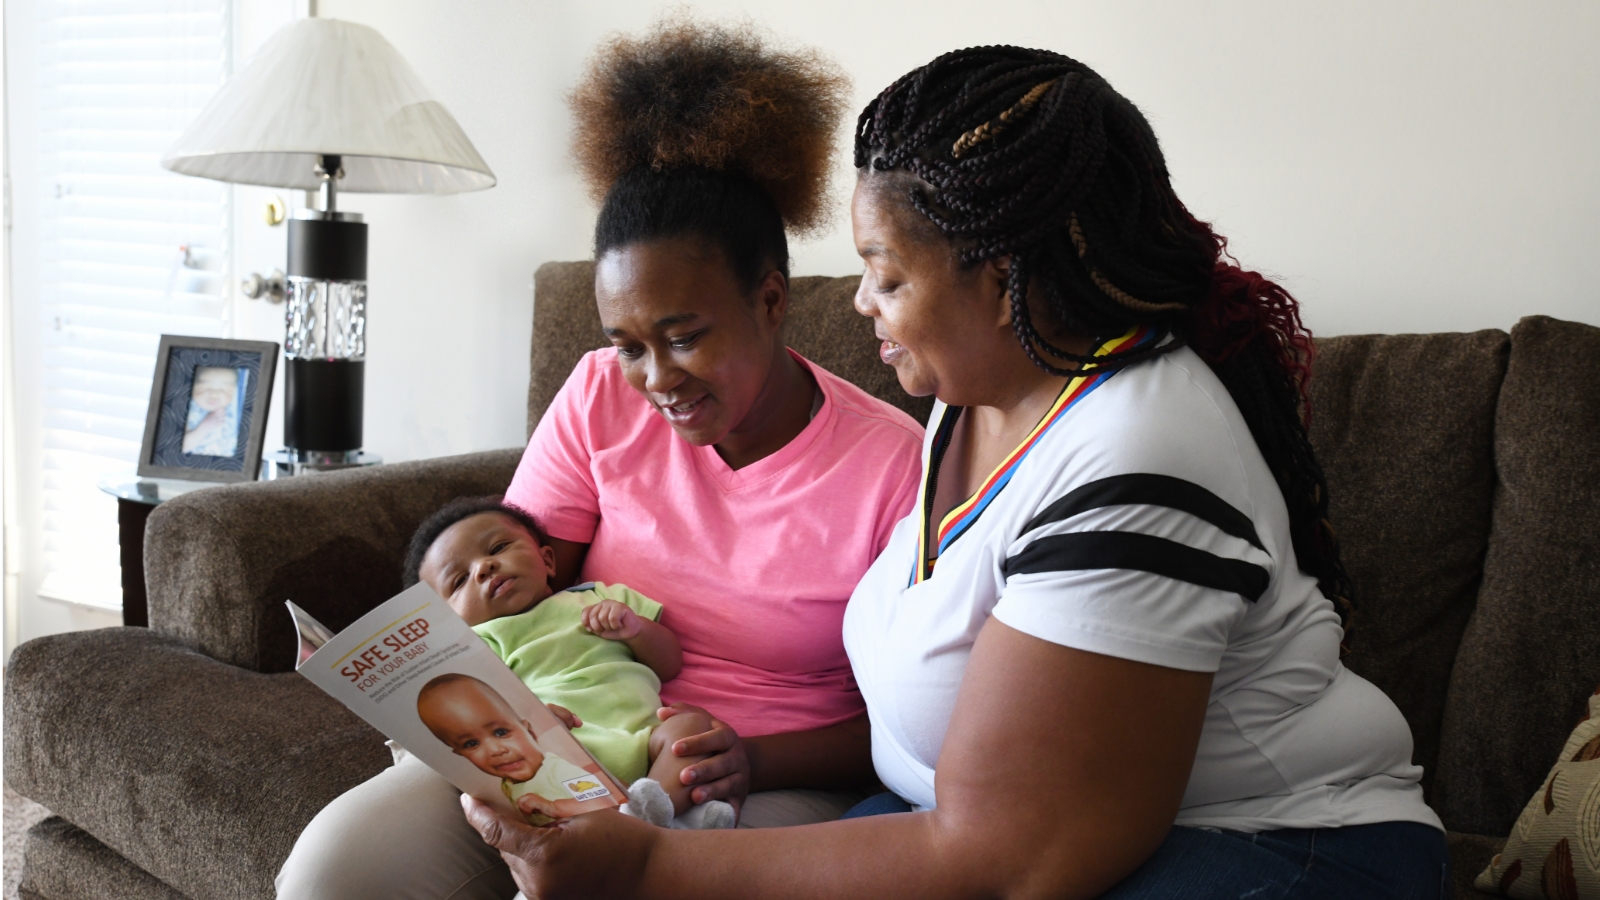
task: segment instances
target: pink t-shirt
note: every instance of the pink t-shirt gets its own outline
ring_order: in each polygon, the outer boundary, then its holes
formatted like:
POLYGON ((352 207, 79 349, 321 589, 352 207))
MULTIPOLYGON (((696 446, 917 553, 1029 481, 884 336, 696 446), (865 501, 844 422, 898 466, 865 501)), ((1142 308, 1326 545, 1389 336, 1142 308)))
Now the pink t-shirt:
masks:
POLYGON ((663 604, 661 623, 674 631, 684 651, 682 674, 662 686, 662 701, 699 704, 746 736, 814 729, 854 718, 865 710, 843 646, 841 618, 858 581, 913 505, 919 483, 922 428, 906 414, 795 354, 810 371, 824 394, 824 403, 808 426, 782 450, 739 470, 731 470, 714 448, 689 445, 624 379, 611 348, 587 353, 561 388, 534 433, 504 499, 532 513, 555 538, 590 544, 580 579, 624 584, 663 604))

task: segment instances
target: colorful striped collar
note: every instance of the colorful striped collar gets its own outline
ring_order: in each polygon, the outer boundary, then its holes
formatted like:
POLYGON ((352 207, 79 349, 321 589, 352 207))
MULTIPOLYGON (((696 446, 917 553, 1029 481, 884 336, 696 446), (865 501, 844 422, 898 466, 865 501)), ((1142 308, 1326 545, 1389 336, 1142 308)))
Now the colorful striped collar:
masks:
MULTIPOLYGON (((968 530, 1009 483, 1017 468, 1047 432, 1086 396, 1117 373, 1121 368, 1102 371, 1092 368, 1068 381, 1052 405, 1039 422, 990 474, 973 494, 946 514, 936 530, 935 551, 930 555, 931 507, 934 501, 940 464, 952 438, 963 407, 947 407, 940 420, 924 466, 924 480, 917 511, 919 527, 916 561, 910 584, 916 584, 931 578, 936 559, 968 530)), ((1093 352, 1096 357, 1136 347, 1149 341, 1154 333, 1149 327, 1135 327, 1119 337, 1104 342, 1093 352)))

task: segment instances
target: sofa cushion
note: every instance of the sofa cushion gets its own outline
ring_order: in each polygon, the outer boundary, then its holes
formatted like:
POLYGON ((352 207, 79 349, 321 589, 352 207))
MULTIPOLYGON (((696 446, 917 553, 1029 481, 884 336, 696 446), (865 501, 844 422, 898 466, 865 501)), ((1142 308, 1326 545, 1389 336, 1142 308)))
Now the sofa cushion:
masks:
POLYGON ((1356 587, 1354 625, 1347 665, 1385 691, 1397 704, 1412 727, 1415 761, 1424 766, 1426 787, 1435 767, 1444 697, 1457 646, 1475 602, 1488 534, 1494 478, 1491 448, 1496 404, 1506 365, 1508 337, 1493 330, 1464 334, 1342 336, 1319 341, 1312 385, 1312 440, 1329 482, 1330 518, 1341 541, 1343 558, 1356 587))
POLYGON ((1486 834, 1507 834, 1527 799, 1538 788, 1600 675, 1600 442, 1600 328, 1542 317, 1523 319, 1512 332, 1510 361, 1496 414, 1495 455, 1498 480, 1482 587, 1453 668, 1443 722, 1440 762, 1432 803, 1450 828, 1486 834))
POLYGON ((53 816, 40 822, 28 831, 25 852, 25 866, 19 888, 21 900, 171 900, 189 900, 181 894, 136 866, 80 829, 59 817, 53 816))
POLYGON ((297 673, 265 675, 221 663, 145 628, 114 628, 44 637, 20 645, 5 670, 4 764, 6 779, 23 795, 31 797, 177 892, 196 898, 272 897, 274 876, 304 826, 330 800, 389 765, 391 759, 380 734, 297 673))
MULTIPOLYGON (((892 369, 880 362, 871 321, 854 311, 853 298, 860 278, 804 276, 791 279, 789 312, 784 325, 784 337, 789 346, 813 362, 925 422, 931 410, 932 398, 911 398, 901 390, 892 369)), ((541 266, 535 276, 535 301, 527 427, 530 435, 554 396, 584 353, 609 344, 602 333, 594 295, 594 262, 552 262, 541 266)))

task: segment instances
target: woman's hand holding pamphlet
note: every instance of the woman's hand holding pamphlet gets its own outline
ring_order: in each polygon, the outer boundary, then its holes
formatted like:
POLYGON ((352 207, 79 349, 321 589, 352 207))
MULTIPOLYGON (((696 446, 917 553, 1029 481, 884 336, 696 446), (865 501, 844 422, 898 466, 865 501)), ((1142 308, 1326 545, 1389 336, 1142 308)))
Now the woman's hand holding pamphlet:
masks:
POLYGON ((618 806, 627 800, 626 790, 575 740, 564 724, 426 583, 420 583, 385 602, 336 635, 288 601, 300 641, 296 670, 467 794, 508 812, 515 810, 533 824, 618 806))

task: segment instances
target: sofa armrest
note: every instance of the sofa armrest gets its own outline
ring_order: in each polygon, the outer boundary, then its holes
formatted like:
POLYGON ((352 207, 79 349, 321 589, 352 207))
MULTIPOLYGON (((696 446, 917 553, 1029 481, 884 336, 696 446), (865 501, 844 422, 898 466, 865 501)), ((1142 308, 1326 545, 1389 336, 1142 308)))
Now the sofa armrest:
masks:
POLYGON ((197 898, 273 896, 273 878, 302 829, 325 804, 391 764, 382 735, 297 673, 263 675, 223 664, 146 628, 121 627, 48 636, 19 645, 5 669, 4 766, 7 783, 184 895, 197 898))
POLYGON ((284 600, 292 600, 337 632, 400 590, 400 567, 407 542, 420 521, 448 500, 461 496, 499 494, 507 488, 522 451, 511 449, 206 489, 183 495, 156 507, 147 523, 144 559, 152 629, 223 662, 261 672, 291 671, 297 645, 284 600))

